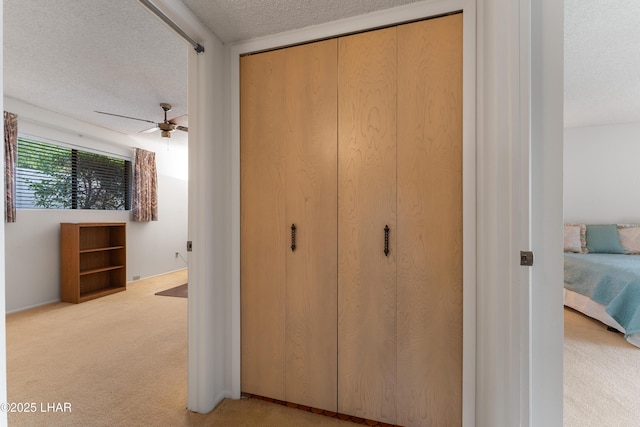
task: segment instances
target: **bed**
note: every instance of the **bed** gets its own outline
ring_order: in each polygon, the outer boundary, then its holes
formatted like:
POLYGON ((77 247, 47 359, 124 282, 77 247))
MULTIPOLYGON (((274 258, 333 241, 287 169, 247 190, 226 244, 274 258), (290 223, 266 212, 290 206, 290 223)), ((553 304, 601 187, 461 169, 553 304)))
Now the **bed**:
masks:
POLYGON ((634 345, 640 347, 640 255, 608 254, 585 254, 565 253, 565 278, 564 301, 565 305, 581 312, 625 334, 625 338, 634 345))
POLYGON ((626 340, 635 346, 640 347, 640 225, 579 225, 579 243, 575 243, 575 237, 567 239, 567 225, 565 225, 564 304, 593 318, 623 333, 626 340))

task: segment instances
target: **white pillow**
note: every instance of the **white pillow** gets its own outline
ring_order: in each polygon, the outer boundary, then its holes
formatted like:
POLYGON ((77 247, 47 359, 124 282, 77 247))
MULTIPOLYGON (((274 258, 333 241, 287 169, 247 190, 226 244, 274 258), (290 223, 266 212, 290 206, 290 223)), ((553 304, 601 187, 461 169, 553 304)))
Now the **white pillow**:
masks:
POLYGON ((617 228, 621 244, 624 250, 625 254, 640 254, 640 225, 636 225, 632 224, 627 225, 619 224, 617 228))
POLYGON ((587 253, 585 235, 586 237, 586 228, 584 224, 564 224, 564 252, 583 253, 587 253))

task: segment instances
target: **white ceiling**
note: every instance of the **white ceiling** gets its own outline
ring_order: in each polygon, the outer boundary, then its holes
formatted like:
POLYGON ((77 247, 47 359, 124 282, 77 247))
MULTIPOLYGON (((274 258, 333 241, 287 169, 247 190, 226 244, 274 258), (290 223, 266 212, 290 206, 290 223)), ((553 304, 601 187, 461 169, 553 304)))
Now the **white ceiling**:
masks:
MULTIPOLYGON (((174 105, 169 118, 187 114, 187 55, 190 47, 135 0, 4 0, 4 91, 6 96, 122 133, 160 140, 159 133, 137 134, 150 127, 149 123, 97 114, 96 110, 156 121, 162 120, 161 101, 174 105)), ((565 0, 565 125, 569 127, 611 123, 640 122, 640 0, 565 0)), ((417 0, 182 0, 225 44, 295 29, 410 3, 417 0)), ((186 141, 186 134, 175 131, 172 140, 186 141)))
MULTIPOLYGON (((158 103, 165 102, 174 104, 168 118, 187 114, 187 45, 135 0, 112 0, 106 1, 84 0, 4 0, 4 92, 7 96, 90 123, 128 134, 135 134, 154 125, 149 123, 101 115, 93 111, 103 111, 155 121, 163 120, 163 112, 158 103)), ((149 138, 161 138, 157 133, 145 135, 149 138)))
POLYGON ((565 112, 565 127, 640 122, 640 0, 565 0, 565 76, 564 80, 565 112))

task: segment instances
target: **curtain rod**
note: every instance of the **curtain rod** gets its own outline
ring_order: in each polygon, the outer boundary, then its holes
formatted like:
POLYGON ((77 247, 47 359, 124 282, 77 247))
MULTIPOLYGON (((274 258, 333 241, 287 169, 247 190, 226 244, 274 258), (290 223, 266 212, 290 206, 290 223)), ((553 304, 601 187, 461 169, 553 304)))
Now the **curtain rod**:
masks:
POLYGON ((193 46, 194 50, 198 53, 201 53, 205 51, 204 46, 197 42, 188 35, 175 23, 159 9, 148 0, 138 0, 138 2, 144 6, 155 15, 171 28, 179 35, 193 46))

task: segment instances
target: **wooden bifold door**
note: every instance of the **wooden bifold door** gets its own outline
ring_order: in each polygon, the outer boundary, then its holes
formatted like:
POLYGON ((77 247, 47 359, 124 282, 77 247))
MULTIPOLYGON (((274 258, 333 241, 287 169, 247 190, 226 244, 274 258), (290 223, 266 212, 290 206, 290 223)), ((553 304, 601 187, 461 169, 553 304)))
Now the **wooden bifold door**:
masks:
POLYGON ((243 392, 398 425, 413 426, 462 425, 462 13, 241 57, 241 386, 243 392))
POLYGON ((336 401, 337 308, 336 245, 337 232, 336 93, 336 40, 322 42, 243 57, 241 63, 241 275, 242 391, 319 408, 335 409, 336 401))

